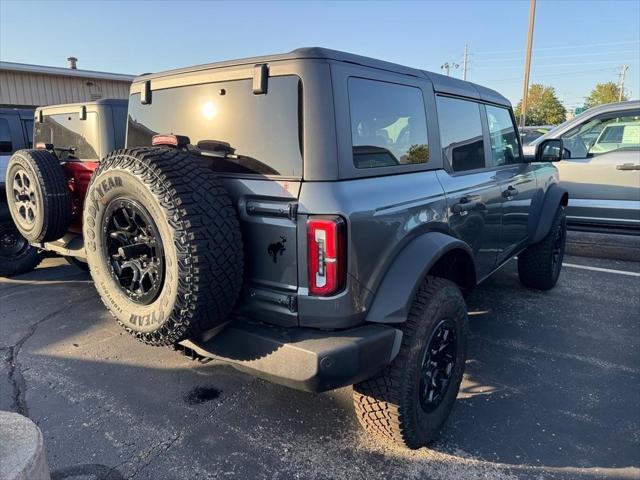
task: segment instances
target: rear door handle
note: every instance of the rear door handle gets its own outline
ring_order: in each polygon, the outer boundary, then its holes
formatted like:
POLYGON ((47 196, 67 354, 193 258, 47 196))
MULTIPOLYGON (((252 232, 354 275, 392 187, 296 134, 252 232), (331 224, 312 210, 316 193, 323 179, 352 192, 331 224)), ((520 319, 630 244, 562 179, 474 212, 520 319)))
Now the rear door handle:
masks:
POLYGON ((627 171, 634 170, 640 170, 640 164, 624 163, 626 164, 621 164, 616 166, 616 169, 619 170, 627 171))
POLYGON ((507 199, 509 200, 518 195, 518 193, 519 193, 517 189, 511 185, 510 184, 508 188, 502 192, 502 196, 507 199))

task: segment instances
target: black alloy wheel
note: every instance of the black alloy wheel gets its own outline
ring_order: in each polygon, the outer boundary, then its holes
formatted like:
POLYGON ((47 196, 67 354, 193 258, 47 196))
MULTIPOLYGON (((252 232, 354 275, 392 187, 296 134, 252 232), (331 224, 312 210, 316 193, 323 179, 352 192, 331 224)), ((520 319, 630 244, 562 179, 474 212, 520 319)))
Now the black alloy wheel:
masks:
POLYGON ((146 209, 136 201, 128 199, 116 199, 110 203, 104 216, 103 227, 106 238, 105 246, 111 274, 116 283, 125 294, 133 301, 139 304, 148 305, 156 299, 163 286, 165 265, 162 244, 158 228, 146 209))
POLYGON ((31 248, 29 242, 14 228, 0 228, 0 256, 9 259, 19 256, 23 252, 31 248))
POLYGON ((420 405, 425 412, 430 413, 438 407, 445 396, 451 383, 457 355, 457 343, 454 322, 448 318, 440 321, 432 333, 425 350, 421 368, 419 392, 420 405))
POLYGON ((555 236, 552 248, 552 254, 551 258, 552 262, 552 270, 554 273, 554 275, 558 275, 560 270, 564 255, 565 246, 566 240, 566 227, 564 224, 567 220, 563 218, 562 223, 557 227, 555 232, 555 236))

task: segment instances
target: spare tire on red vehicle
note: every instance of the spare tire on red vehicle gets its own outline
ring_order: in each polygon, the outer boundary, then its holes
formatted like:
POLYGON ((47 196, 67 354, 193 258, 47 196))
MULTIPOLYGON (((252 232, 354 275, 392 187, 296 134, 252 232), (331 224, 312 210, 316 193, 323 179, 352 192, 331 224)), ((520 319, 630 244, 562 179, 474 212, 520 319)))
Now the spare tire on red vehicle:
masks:
POLYGON ((126 330, 140 340, 150 345, 170 345, 187 338, 195 338, 202 333, 226 322, 240 292, 243 276, 243 248, 238 218, 230 198, 217 177, 202 161, 186 152, 167 148, 139 148, 115 151, 105 158, 94 173, 86 196, 83 217, 83 229, 87 259, 95 285, 105 305, 126 330))
POLYGON ((8 163, 6 177, 6 187, 7 202, 10 214, 16 227, 23 237, 32 242, 46 242, 59 239, 66 233, 70 225, 72 212, 70 192, 68 186, 68 182, 63 169, 57 157, 52 153, 46 150, 19 150, 13 154, 8 163))

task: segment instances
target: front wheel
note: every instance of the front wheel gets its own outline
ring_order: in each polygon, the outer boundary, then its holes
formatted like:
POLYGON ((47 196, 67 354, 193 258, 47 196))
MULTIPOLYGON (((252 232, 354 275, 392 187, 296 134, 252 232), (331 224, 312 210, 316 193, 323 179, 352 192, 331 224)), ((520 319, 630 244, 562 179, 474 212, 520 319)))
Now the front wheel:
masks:
POLYGON ((384 370, 372 378, 355 385, 353 397, 356 414, 362 426, 373 435, 411 449, 419 448, 433 442, 450 413, 458 393, 464 370, 468 330, 466 306, 460 291, 454 283, 441 278, 428 277, 418 289, 407 320, 401 327, 403 335, 400 351, 392 363, 384 370))
POLYGON ((565 248, 567 227, 566 223, 565 206, 559 206, 549 232, 540 242, 529 246, 525 251, 518 255, 518 272, 521 283, 527 287, 542 290, 550 290, 556 285, 561 271, 565 248))

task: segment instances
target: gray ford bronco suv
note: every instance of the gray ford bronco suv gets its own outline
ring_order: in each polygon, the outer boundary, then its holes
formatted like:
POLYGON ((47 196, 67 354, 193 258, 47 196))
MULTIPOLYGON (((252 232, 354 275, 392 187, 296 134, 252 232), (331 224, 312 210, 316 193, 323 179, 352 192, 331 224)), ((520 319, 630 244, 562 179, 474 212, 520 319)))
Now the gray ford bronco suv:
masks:
MULTIPOLYGON (((42 149, 25 153, 9 165, 8 182, 21 170, 36 186, 37 214, 43 217, 35 244, 45 249, 66 231, 65 242, 83 240, 78 254, 87 260, 99 295, 117 320, 131 335, 150 345, 177 346, 190 354, 224 360, 243 370, 297 389, 318 392, 353 384, 355 411, 363 427, 374 435, 414 449, 432 441, 450 413, 463 375, 468 327, 464 294, 516 255, 522 284, 546 291, 558 280, 564 251, 566 192, 559 187, 556 169, 549 162, 562 159, 561 139, 540 144, 534 161, 525 161, 509 102, 495 91, 456 79, 364 57, 318 48, 304 48, 285 54, 225 62, 141 76, 133 82, 129 101, 126 148, 111 152, 96 165, 84 200, 82 231, 74 237, 60 220, 65 208, 56 195, 63 192, 62 185, 41 185, 39 172, 58 169, 58 159, 42 149)), ((14 216, 19 203, 9 198, 14 216)), ((17 200, 25 199, 17 182, 17 200)))

